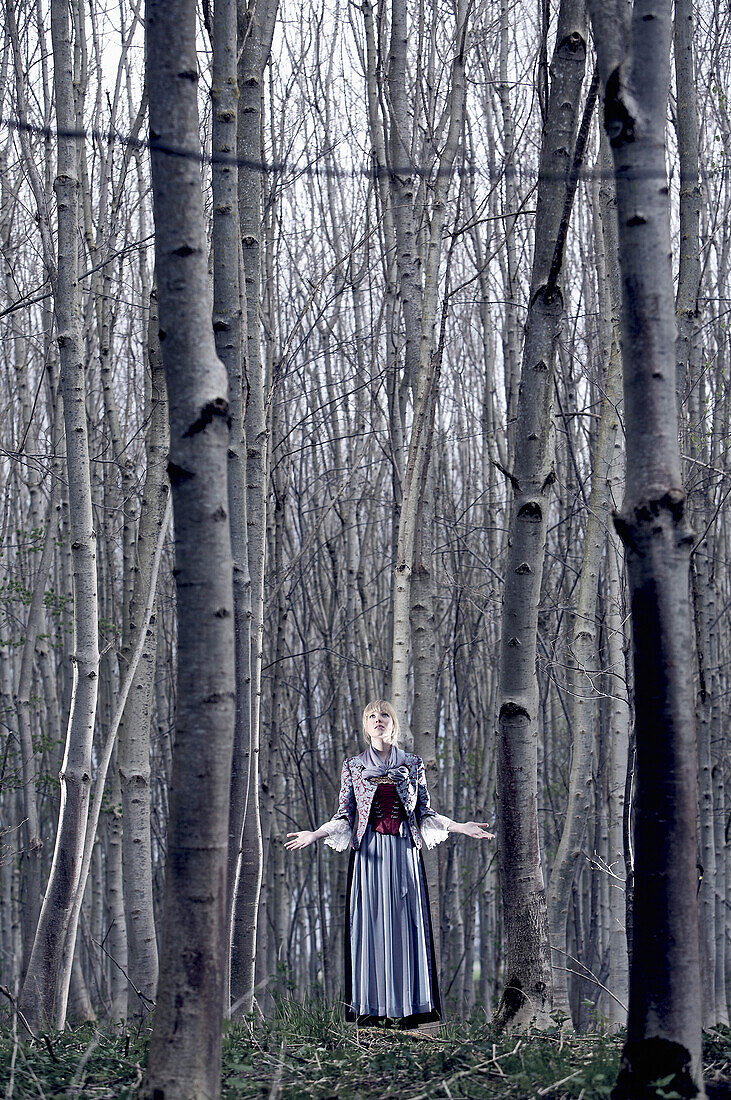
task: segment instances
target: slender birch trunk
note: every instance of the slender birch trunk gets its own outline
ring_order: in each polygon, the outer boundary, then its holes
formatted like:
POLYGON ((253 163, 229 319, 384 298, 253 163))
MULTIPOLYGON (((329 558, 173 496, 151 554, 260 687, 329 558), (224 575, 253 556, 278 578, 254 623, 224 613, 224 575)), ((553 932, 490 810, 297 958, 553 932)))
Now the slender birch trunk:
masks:
MULTIPOLYGON (((246 488, 247 461, 244 425, 245 383, 242 367, 246 350, 242 343, 242 300, 240 290, 240 231, 238 197, 238 171, 236 163, 239 87, 237 77, 237 0, 217 0, 214 8, 212 96, 213 106, 213 150, 215 158, 213 169, 213 324, 217 353, 227 370, 229 401, 228 491, 233 567, 234 625, 237 696, 231 786, 227 872, 227 941, 231 939, 235 880, 245 805, 247 779, 243 749, 249 737, 251 717, 251 597, 247 543, 246 488)), ((228 977, 223 1009, 228 1015, 230 1004, 230 959, 237 959, 237 945, 233 942, 229 956, 228 977)))
POLYGON ((408 674, 411 651, 411 589, 417 537, 422 515, 424 488, 429 466, 440 357, 434 352, 443 230, 445 225, 447 195, 460 142, 465 96, 465 60, 467 4, 461 1, 456 14, 454 59, 452 63, 448 131, 438 165, 422 289, 419 260, 415 253, 410 175, 404 170, 409 155, 403 132, 406 115, 403 85, 405 79, 406 27, 405 4, 394 0, 389 83, 392 111, 392 174, 401 303, 406 327, 405 367, 414 392, 414 411, 401 497, 393 597, 393 641, 391 665, 391 699, 409 740, 408 713, 408 674))
POLYGON ((696 894, 696 754, 690 666, 691 644, 688 566, 692 535, 687 522, 677 435, 674 303, 665 161, 665 135, 672 27, 670 6, 651 0, 636 0, 628 27, 624 0, 605 5, 592 0, 590 6, 604 95, 604 121, 613 152, 617 198, 622 299, 622 342, 627 450, 626 498, 616 524, 626 548, 632 612, 637 751, 634 914, 627 1039, 614 1097, 631 1099, 643 1092, 650 1079, 668 1078, 664 1086, 687 1096, 702 1096, 700 979, 696 894))
POLYGON ((170 405, 170 475, 174 508, 178 626, 176 725, 171 784, 162 944, 156 1009, 143 1097, 177 1100, 220 1096, 222 1012, 226 967, 226 874, 230 775, 235 703, 232 567, 227 488, 228 408, 226 373, 216 354, 211 318, 199 155, 195 0, 148 0, 146 11, 156 269, 158 289, 160 340, 170 405))
POLYGON ((536 674, 537 626, 546 539, 550 485, 554 481, 552 415, 555 355, 564 306, 558 284, 571 199, 570 176, 586 57, 586 5, 580 0, 563 0, 560 8, 541 158, 529 310, 526 326, 511 481, 514 492, 501 629, 497 763, 499 861, 504 912, 506 957, 505 980, 496 1020, 503 1026, 519 1026, 532 1020, 544 1025, 551 1021, 552 981, 548 936, 548 917, 539 846, 537 811, 537 751, 539 695, 536 674))
MULTIPOLYGON (((630 718, 626 687, 624 643, 622 566, 624 558, 619 540, 610 539, 607 548, 607 625, 610 679, 608 686, 610 701, 609 715, 608 792, 608 849, 607 862, 615 877, 610 880, 609 901, 609 934, 608 938, 609 968, 608 987, 615 996, 608 999, 606 1016, 614 1027, 625 1027, 628 996, 628 962, 626 924, 626 890, 629 870, 626 866, 623 835, 624 825, 630 718)), ((619 442, 615 440, 615 452, 611 477, 614 501, 620 499, 621 485, 619 442)))
POLYGON ((165 519, 170 488, 167 475, 169 436, 167 392, 158 336, 157 294, 154 290, 150 297, 149 309, 145 392, 148 428, 145 441, 146 471, 136 544, 133 591, 129 611, 130 644, 126 655, 128 662, 138 641, 141 628, 145 630, 144 646, 134 674, 119 731, 118 767, 120 776, 123 826, 122 849, 125 915, 128 936, 130 1000, 130 1014, 136 1017, 148 1013, 156 996, 158 972, 158 953, 154 914, 150 815, 151 804, 150 732, 157 645, 157 598, 153 602, 148 624, 143 622, 151 584, 156 545, 165 519))
MULTIPOLYGON (((674 52, 676 95, 676 126, 680 172, 680 239, 678 283, 675 302, 677 330, 676 355, 676 385, 680 411, 685 393, 690 393, 686 408, 691 427, 684 432, 691 456, 706 465, 710 460, 700 425, 705 414, 704 401, 705 379, 701 364, 699 295, 701 279, 700 238, 700 216, 701 194, 698 147, 698 115, 693 37, 694 28, 693 5, 687 0, 678 0, 675 6, 674 33, 674 52)), ((697 662, 696 729, 698 760, 699 844, 698 862, 702 868, 698 897, 704 1027, 717 1023, 715 981, 716 965, 715 892, 716 865, 711 740, 713 700, 707 604, 713 586, 707 538, 702 538, 693 555, 691 573, 697 662)), ((696 491, 688 495, 688 511, 691 524, 700 532, 707 531, 712 505, 707 492, 708 479, 701 474, 696 491)))
POLYGON ((42 844, 37 793, 39 755, 33 747, 30 706, 33 666, 37 640, 45 623, 44 602, 47 581, 53 560, 60 508, 58 483, 54 480, 51 491, 44 542, 26 622, 25 635, 14 701, 17 717, 21 753, 24 824, 24 847, 23 866, 25 878, 25 904, 23 908, 23 940, 26 951, 30 952, 41 909, 42 895, 41 879, 42 869, 42 844))
MULTIPOLYGON (((265 538, 264 486, 266 455, 266 427, 264 419, 264 386, 260 343, 261 245, 261 179, 256 167, 242 166, 238 174, 238 208, 242 255, 242 291, 246 309, 242 356, 244 396, 242 433, 243 442, 240 496, 246 533, 238 566, 236 590, 244 632, 237 652, 239 661, 237 703, 237 721, 232 776, 229 862, 231 941, 230 1001, 234 1015, 245 1014, 253 1007, 257 926, 263 864, 263 854, 259 813, 259 731, 256 725, 258 660, 257 579, 263 584, 263 546, 258 539, 265 538), (261 549, 262 563, 255 562, 256 550, 261 549), (251 522, 247 512, 254 507, 251 522)), ((238 115, 237 149, 239 158, 255 165, 262 156, 261 115, 263 68, 261 61, 261 31, 255 0, 239 3, 238 16, 240 50, 238 79, 241 92, 238 115)))
POLYGON ((79 883, 91 778, 93 734, 97 700, 99 662, 96 557, 96 535, 93 521, 85 397, 85 385, 78 277, 79 186, 77 140, 69 136, 76 128, 70 22, 66 0, 52 0, 51 16, 58 137, 58 171, 54 186, 58 210, 58 279, 56 293, 56 322, 60 361, 60 385, 65 421, 74 606, 73 684, 61 777, 61 803, 53 860, 20 1000, 21 1008, 32 1029, 50 1024, 73 900, 79 883))
POLYGON ((573 737, 566 816, 551 874, 548 891, 551 946, 554 953, 554 1009, 569 1014, 567 976, 568 956, 567 925, 572 883, 583 852, 584 834, 592 801, 593 757, 596 687, 600 674, 596 616, 600 570, 605 551, 606 531, 612 504, 610 486, 611 469, 618 433, 622 380, 618 325, 618 267, 615 209, 607 208, 603 227, 596 222, 596 252, 611 273, 607 279, 601 269, 598 278, 608 284, 605 305, 612 319, 601 351, 606 367, 598 430, 591 458, 592 478, 571 643, 573 665, 571 673, 572 724, 573 737))
POLYGON ((263 858, 259 798, 259 758, 261 675, 264 616, 264 569, 266 545, 267 430, 260 320, 261 275, 262 179, 257 165, 262 156, 261 113, 264 73, 269 56, 278 0, 240 0, 238 15, 241 50, 238 75, 241 94, 238 116, 237 155, 247 163, 238 172, 239 223, 242 247, 246 313, 244 437, 246 450, 246 545, 248 576, 242 579, 249 589, 249 680, 242 708, 242 723, 234 752, 239 778, 236 791, 232 785, 232 832, 237 839, 232 922, 231 997, 241 1013, 249 1012, 253 1005, 257 922, 263 858))

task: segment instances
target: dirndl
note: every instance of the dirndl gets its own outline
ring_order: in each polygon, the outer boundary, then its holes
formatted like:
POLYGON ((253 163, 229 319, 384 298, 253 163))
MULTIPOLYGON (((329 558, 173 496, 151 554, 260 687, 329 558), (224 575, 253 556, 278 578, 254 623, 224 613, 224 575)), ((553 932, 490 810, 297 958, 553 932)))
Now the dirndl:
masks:
POLYGON ((351 851, 348 875, 345 938, 345 1018, 366 1025, 393 1018, 408 1027, 442 1018, 431 918, 425 872, 421 853, 414 844, 407 823, 404 819, 396 836, 377 832, 368 824, 359 849, 351 851))

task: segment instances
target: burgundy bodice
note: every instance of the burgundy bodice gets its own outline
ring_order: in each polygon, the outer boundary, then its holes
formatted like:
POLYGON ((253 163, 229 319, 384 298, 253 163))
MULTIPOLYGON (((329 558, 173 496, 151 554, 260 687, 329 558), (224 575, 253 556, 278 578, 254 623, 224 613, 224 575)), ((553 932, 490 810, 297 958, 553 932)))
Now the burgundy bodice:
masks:
POLYGON ((374 831, 384 834, 397 835, 402 821, 406 819, 405 811, 396 791, 395 783, 379 783, 373 799, 369 821, 374 831))

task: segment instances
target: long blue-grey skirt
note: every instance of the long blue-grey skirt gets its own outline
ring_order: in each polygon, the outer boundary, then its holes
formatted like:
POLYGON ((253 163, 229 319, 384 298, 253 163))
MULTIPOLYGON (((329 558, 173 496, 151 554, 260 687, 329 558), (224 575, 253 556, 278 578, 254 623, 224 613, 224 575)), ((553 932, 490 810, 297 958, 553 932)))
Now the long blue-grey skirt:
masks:
POLYGON ((348 875, 345 956, 345 1015, 348 1020, 369 1023, 381 1018, 400 1019, 406 1027, 442 1018, 426 878, 421 854, 414 844, 405 820, 396 836, 376 832, 368 825, 359 849, 351 852, 348 875))

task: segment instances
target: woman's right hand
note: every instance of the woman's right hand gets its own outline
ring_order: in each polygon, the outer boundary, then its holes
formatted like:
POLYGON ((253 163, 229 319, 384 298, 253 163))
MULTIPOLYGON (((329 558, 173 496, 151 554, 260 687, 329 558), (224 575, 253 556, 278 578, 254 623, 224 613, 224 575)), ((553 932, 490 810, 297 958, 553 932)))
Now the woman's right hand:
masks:
POLYGON ((288 833, 287 836, 293 838, 285 843, 285 848, 291 851, 304 848, 315 842, 316 838, 315 832, 307 830, 298 832, 288 833))

